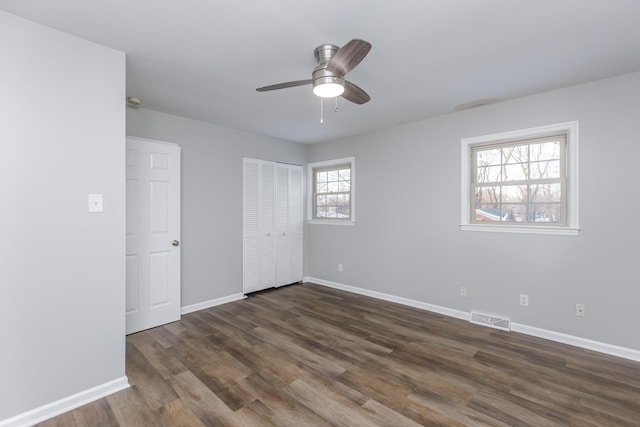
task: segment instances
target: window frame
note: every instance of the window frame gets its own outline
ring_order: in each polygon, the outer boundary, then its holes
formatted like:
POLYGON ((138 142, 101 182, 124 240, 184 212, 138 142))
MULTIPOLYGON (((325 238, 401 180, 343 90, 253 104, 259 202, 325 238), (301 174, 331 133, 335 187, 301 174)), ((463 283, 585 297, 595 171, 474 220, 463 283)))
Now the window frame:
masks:
POLYGON ((339 159, 317 162, 307 164, 307 223, 312 224, 339 225, 355 225, 355 157, 348 157, 339 159), (335 167, 349 165, 350 169, 350 218, 346 219, 336 218, 315 218, 315 206, 314 199, 315 191, 314 187, 315 177, 315 171, 321 169, 326 170, 330 170, 335 167))
POLYGON ((579 121, 572 121, 563 123, 461 139, 461 216, 460 229, 464 231, 479 231, 542 234, 577 235, 580 230, 579 223, 579 140, 578 135, 579 121), (472 175, 477 168, 473 161, 473 148, 485 146, 515 145, 519 142, 524 144, 528 141, 559 134, 565 134, 565 151, 564 155, 565 183, 562 209, 565 213, 566 223, 562 225, 548 225, 544 223, 531 223, 521 224, 510 222, 480 223, 472 221, 473 194, 472 175))

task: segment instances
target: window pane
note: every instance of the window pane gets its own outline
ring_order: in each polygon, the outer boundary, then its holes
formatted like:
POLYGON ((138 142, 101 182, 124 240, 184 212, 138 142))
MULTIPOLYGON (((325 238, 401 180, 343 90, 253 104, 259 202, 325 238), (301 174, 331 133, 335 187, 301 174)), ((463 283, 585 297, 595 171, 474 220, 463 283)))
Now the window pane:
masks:
POLYGON ((478 150, 477 154, 477 158, 476 165, 481 166, 500 165, 501 163, 500 158, 501 160, 501 149, 489 149, 487 150, 478 150))
POLYGON ((500 209, 492 205, 483 205, 476 206, 475 213, 475 220, 485 222, 496 222, 500 221, 500 209))
POLYGON ((350 182, 348 181, 340 181, 338 187, 338 191, 341 192, 349 192, 350 190, 350 182))
POLYGON ((559 203, 557 204, 532 204, 531 211, 531 217, 533 220, 533 222, 538 222, 555 223, 560 222, 561 218, 561 207, 559 203))
POLYGON ((484 186, 482 187, 477 187, 475 193, 475 198, 476 204, 481 205, 490 205, 497 206, 500 201, 500 187, 496 186, 484 186))
POLYGON ((553 142, 548 142, 537 144, 531 144, 530 147, 531 157, 531 161, 540 160, 560 159, 560 141, 555 141, 553 142))
POLYGON ((328 191, 329 193, 333 193, 338 192, 339 188, 338 182, 329 182, 328 185, 328 191))
POLYGON ((504 181, 513 181, 517 180, 519 181, 528 179, 528 168, 529 168, 527 163, 518 163, 514 164, 505 165, 505 170, 503 178, 504 181))
POLYGON ((349 204, 344 206, 338 206, 337 209, 337 217, 342 219, 346 219, 350 218, 350 208, 349 204))
POLYGON ((316 175, 316 182, 327 182, 327 172, 317 172, 316 175))
POLYGON ((561 189, 562 187, 560 183, 554 183, 550 184, 537 184, 531 185, 531 201, 535 203, 550 203, 548 202, 561 203, 561 189))
POLYGON ((523 203, 514 203, 510 204, 503 204, 501 207, 501 211, 502 221, 509 222, 518 222, 527 221, 527 204, 523 203))
POLYGON ((327 202, 327 206, 337 206, 337 200, 338 196, 336 195, 327 195, 326 197, 327 202))
POLYGON ((546 160, 544 161, 537 161, 531 163, 531 179, 560 178, 560 160, 546 160))
POLYGON ((525 163, 529 161, 528 149, 528 145, 519 146, 505 147, 502 151, 504 164, 519 163, 525 163))
POLYGON ((350 195, 346 194, 339 194, 338 197, 337 215, 339 218, 346 219, 350 218, 350 195))
POLYGON ((322 183, 318 182, 317 185, 316 189, 316 193, 326 193, 327 191, 327 183, 322 183))
POLYGON ((349 180, 351 179, 350 174, 351 176, 351 170, 349 169, 341 169, 339 172, 339 179, 342 180, 349 180))
POLYGON ((488 166, 486 167, 481 167, 477 168, 477 183, 488 182, 499 182, 501 174, 501 166, 488 166))
POLYGON ((503 203, 526 203, 528 200, 528 186, 524 185, 516 185, 512 186, 502 186, 501 201, 503 203))
POLYGON ((334 181, 338 181, 339 176, 339 172, 337 170, 327 171, 328 180, 329 182, 334 181))
POLYGON ((316 206, 315 210, 316 214, 316 217, 325 217, 326 215, 326 196, 322 195, 317 195, 316 198, 316 206))

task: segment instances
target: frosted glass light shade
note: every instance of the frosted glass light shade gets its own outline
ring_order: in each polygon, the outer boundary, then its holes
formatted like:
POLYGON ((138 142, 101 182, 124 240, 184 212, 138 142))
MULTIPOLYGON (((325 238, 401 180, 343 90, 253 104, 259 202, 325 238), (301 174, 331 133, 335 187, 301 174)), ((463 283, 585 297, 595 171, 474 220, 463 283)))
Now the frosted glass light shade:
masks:
POLYGON ((321 84, 314 87, 313 89, 314 95, 325 98, 330 98, 340 96, 344 91, 344 86, 340 84, 336 83, 324 83, 326 84, 321 84))

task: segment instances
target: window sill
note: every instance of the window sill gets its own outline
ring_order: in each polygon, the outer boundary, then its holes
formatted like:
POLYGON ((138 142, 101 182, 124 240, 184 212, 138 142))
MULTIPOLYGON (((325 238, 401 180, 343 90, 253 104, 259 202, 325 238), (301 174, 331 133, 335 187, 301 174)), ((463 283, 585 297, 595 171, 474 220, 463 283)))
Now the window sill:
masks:
POLYGON ((497 232, 504 233, 542 234, 551 235, 557 235, 578 236, 580 229, 578 228, 562 227, 528 226, 515 226, 475 224, 461 224, 459 228, 463 231, 497 232))
POLYGON ((353 226, 355 225, 355 221, 349 220, 324 220, 314 219, 311 219, 307 220, 308 225, 309 224, 329 225, 346 226, 353 226))

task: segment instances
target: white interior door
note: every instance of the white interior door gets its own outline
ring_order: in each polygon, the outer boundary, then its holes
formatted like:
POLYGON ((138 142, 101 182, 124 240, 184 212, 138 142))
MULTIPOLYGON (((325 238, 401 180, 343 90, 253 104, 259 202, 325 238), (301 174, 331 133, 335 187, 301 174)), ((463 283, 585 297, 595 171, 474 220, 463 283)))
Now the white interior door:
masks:
POLYGON ((128 334, 179 320, 180 314, 180 149, 178 145, 130 137, 127 137, 126 160, 126 288, 126 333, 128 334))

